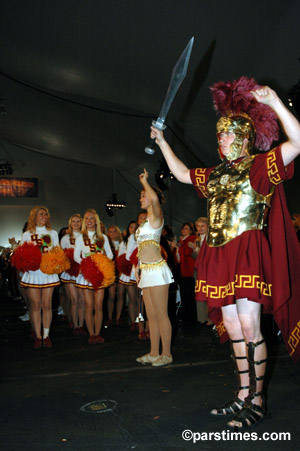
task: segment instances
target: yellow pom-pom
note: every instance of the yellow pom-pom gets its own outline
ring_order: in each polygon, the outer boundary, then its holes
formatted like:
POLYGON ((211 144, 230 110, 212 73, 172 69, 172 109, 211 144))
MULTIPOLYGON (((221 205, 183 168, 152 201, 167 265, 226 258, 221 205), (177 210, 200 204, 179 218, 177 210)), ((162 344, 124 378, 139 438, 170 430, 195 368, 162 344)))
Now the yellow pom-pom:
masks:
POLYGON ((50 275, 55 274, 59 274, 69 269, 71 265, 69 260, 63 250, 59 247, 54 247, 51 251, 47 252, 42 255, 42 259, 40 269, 44 273, 50 275))
POLYGON ((107 287, 113 284, 115 281, 116 274, 115 273, 115 265, 113 261, 109 259, 106 255, 100 253, 96 253, 91 255, 91 257, 94 262, 99 270, 103 275, 103 280, 102 287, 107 287))

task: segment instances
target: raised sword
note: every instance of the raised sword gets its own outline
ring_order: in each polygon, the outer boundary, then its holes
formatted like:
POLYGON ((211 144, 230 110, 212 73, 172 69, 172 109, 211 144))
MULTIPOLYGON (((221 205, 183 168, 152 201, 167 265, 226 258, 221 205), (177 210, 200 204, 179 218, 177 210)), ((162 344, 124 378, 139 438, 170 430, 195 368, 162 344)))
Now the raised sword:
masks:
MULTIPOLYGON (((172 72, 172 74, 168 89, 158 118, 151 124, 156 128, 163 131, 166 127, 164 124, 168 112, 176 94, 182 82, 186 75, 190 57, 194 41, 194 37, 192 37, 188 43, 186 47, 180 56, 172 72)), ((152 155, 155 153, 154 147, 155 143, 155 139, 151 139, 150 143, 144 149, 147 154, 152 155)))

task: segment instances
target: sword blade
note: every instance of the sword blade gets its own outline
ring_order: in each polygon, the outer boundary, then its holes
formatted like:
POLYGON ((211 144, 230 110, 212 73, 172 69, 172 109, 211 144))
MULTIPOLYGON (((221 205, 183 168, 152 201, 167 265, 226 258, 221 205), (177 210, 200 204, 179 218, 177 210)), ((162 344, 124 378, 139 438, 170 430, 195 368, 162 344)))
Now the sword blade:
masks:
MULTIPOLYGON (((194 37, 192 37, 188 43, 186 47, 180 56, 172 72, 172 74, 168 89, 160 112, 159 116, 156 121, 151 122, 153 126, 161 130, 165 129, 164 123, 168 112, 176 94, 182 82, 186 75, 190 57, 194 41, 194 37)), ((154 147, 155 143, 155 139, 151 139, 150 143, 144 149, 147 154, 152 155, 155 153, 154 147)))
POLYGON ((168 89, 157 121, 160 125, 164 123, 168 112, 176 94, 180 86, 186 75, 192 49, 194 41, 194 37, 192 37, 188 43, 186 47, 179 58, 172 72, 172 74, 168 89))

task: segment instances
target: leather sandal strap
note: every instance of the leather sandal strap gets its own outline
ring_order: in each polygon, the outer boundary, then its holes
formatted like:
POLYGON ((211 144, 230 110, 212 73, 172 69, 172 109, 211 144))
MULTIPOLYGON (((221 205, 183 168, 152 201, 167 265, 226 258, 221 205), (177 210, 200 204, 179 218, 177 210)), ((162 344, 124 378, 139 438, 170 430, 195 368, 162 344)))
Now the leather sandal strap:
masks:
POLYGON ((258 397, 259 396, 263 397, 263 393, 261 390, 260 392, 256 392, 252 395, 254 395, 254 397, 258 397))
POLYGON ((255 380, 257 381, 261 381, 265 379, 265 375, 261 376, 255 376, 255 380))
POLYGON ((245 403, 245 401, 237 397, 235 397, 235 398, 227 403, 216 409, 217 411, 217 415, 221 416, 225 416, 233 414, 238 414, 241 410, 245 403))
POLYGON ((264 360, 257 361, 247 360, 250 362, 256 365, 261 365, 263 363, 267 362, 268 359, 262 359, 264 360))
POLYGON ((240 386, 239 385, 238 390, 242 390, 249 389, 249 386, 240 386))
MULTIPOLYGON (((242 426, 247 428, 261 421, 265 415, 266 413, 265 408, 257 405, 255 404, 251 404, 251 405, 243 408, 234 418, 235 421, 242 423, 242 426)), ((235 427, 236 431, 237 430, 241 429, 239 427, 235 427)))
POLYGON ((230 339, 231 343, 236 343, 245 342, 245 340, 244 339, 241 339, 237 340, 231 340, 230 339))
POLYGON ((242 374, 249 373, 249 369, 247 370, 237 371, 238 374, 242 374))
MULTIPOLYGON (((251 342, 254 347, 256 347, 260 345, 265 342, 265 339, 260 340, 262 341, 256 342, 251 342)), ((246 343, 247 346, 249 346, 249 343, 246 343)))

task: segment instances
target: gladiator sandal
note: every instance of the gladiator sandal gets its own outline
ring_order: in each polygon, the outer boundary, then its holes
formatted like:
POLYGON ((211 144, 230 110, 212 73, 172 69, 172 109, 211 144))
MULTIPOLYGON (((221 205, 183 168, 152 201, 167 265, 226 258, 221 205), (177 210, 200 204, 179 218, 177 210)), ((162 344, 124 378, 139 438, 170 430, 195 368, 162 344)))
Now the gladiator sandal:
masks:
MULTIPOLYGON (((249 394, 245 401, 244 405, 242 409, 233 419, 233 421, 241 423, 242 426, 233 426, 236 430, 244 427, 248 428, 261 421, 266 416, 267 412, 264 397, 263 391, 256 391, 256 381, 264 381, 265 375, 260 376, 256 376, 255 366, 260 365, 267 362, 267 358, 259 361, 255 361, 255 348, 259 346, 265 342, 264 339, 258 342, 250 342, 247 344, 248 350, 249 373, 250 385, 249 394), (252 401, 255 397, 259 397, 259 395, 262 399, 262 406, 252 403, 252 401)), ((231 425, 229 422, 228 424, 230 427, 231 425)))
POLYGON ((227 403, 215 409, 217 413, 213 414, 211 410, 211 414, 217 416, 225 416, 230 415, 237 414, 241 411, 245 404, 245 400, 238 399, 238 394, 240 390, 249 389, 249 386, 241 386, 241 381, 240 374, 249 373, 249 369, 240 371, 237 364, 237 360, 246 360, 248 356, 236 356, 233 347, 233 343, 237 343, 244 342, 244 338, 239 340, 230 340, 231 350, 231 357, 233 360, 235 368, 235 372, 237 377, 238 388, 233 399, 227 403))

